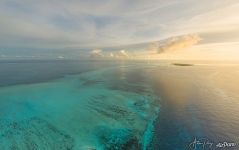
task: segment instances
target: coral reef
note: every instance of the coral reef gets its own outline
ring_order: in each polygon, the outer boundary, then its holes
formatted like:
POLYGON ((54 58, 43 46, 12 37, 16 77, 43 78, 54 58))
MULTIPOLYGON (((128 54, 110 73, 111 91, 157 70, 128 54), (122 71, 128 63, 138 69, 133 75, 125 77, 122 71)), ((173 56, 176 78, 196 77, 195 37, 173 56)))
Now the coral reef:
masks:
POLYGON ((72 150, 74 147, 74 139, 68 135, 61 131, 51 124, 45 120, 38 118, 30 118, 30 119, 17 122, 15 121, 4 120, 0 120, 0 144, 1 150, 72 150))
POLYGON ((108 127, 101 126, 96 128, 96 135, 98 139, 100 144, 104 150, 137 150, 141 149, 141 146, 139 141, 132 130, 125 128, 115 129, 114 127, 113 129, 108 127))

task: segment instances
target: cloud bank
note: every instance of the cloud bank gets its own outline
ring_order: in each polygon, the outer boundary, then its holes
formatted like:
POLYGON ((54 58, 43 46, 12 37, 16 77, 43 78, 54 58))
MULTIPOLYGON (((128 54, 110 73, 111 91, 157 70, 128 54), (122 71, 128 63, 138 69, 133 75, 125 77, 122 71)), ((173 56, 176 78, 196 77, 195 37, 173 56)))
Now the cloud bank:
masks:
POLYGON ((161 54, 162 53, 166 53, 175 51, 189 48, 194 45, 198 43, 198 42, 202 40, 199 36, 200 35, 193 34, 191 35, 186 35, 174 37, 167 39, 161 42, 157 42, 151 43, 149 47, 152 48, 149 50, 154 51, 155 51, 161 54))
POLYGON ((23 0, 19 1, 13 0, 0 0, 0 48, 12 49, 27 48, 52 49, 67 48, 71 47, 76 48, 86 48, 91 49, 95 47, 101 47, 125 45, 157 40, 176 35, 195 32, 207 30, 210 21, 210 29, 219 28, 223 25, 226 28, 228 24, 238 27, 239 21, 237 16, 239 9, 239 5, 236 5, 237 1, 231 0, 226 1, 222 0, 207 0, 195 1, 183 0, 179 1, 171 0, 152 0, 148 1, 142 0, 133 1, 125 0, 118 1, 112 0, 91 0, 87 1, 83 0, 73 0, 67 1, 63 0, 51 1, 47 0, 35 1, 23 0), (214 18, 213 22, 209 19, 213 16, 219 16, 214 18), (224 22, 225 18, 229 21, 224 22), (225 8, 227 13, 224 12, 225 8))
POLYGON ((95 49, 91 51, 90 54, 90 58, 95 59, 126 59, 130 58, 130 54, 127 52, 125 51, 127 50, 120 50, 112 52, 104 52, 103 50, 99 49, 95 49))

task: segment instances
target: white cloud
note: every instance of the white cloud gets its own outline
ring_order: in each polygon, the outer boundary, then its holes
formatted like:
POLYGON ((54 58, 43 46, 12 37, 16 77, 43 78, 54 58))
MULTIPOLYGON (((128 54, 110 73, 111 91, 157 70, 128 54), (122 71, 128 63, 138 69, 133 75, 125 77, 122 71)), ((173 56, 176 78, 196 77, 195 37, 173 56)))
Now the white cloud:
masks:
POLYGON ((103 59, 129 59, 131 58, 131 54, 127 52, 125 51, 127 50, 120 50, 112 52, 103 52, 103 51, 99 49, 94 49, 96 50, 92 50, 90 54, 91 59, 92 58, 103 59))
POLYGON ((100 49, 93 49, 90 53, 90 57, 95 59, 96 58, 101 58, 105 56, 102 54, 102 50, 100 49))
POLYGON ((111 57, 114 57, 114 54, 112 52, 108 55, 111 57))
POLYGON ((129 55, 125 50, 121 50, 117 53, 115 54, 119 57, 125 57, 125 58, 129 57, 129 55))
POLYGON ((66 57, 62 56, 59 56, 56 58, 60 59, 64 59, 66 57))

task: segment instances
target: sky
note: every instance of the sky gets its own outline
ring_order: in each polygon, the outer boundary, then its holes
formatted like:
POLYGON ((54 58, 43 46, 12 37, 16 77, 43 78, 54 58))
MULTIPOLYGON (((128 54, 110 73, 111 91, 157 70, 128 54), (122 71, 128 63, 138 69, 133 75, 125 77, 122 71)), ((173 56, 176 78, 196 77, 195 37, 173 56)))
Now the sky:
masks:
POLYGON ((235 0, 149 0, 65 0, 0 0, 0 59, 12 58, 50 58, 52 57, 62 59, 79 57, 102 58, 153 59, 238 59, 239 53, 239 1, 235 0))

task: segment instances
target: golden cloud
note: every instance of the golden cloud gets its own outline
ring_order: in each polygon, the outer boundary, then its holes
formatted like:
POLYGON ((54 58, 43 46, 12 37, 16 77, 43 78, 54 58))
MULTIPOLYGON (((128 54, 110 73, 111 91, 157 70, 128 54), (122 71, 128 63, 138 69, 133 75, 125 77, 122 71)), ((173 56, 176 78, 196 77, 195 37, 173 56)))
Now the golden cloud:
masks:
MULTIPOLYGON (((166 53, 175 51, 185 49, 190 47, 196 44, 200 41, 203 40, 199 37, 200 36, 196 34, 192 34, 190 35, 186 35, 174 37, 167 39, 163 42, 157 45, 159 46, 156 49, 155 47, 153 48, 158 50, 156 51, 159 53, 166 53)), ((153 44, 153 46, 157 46, 156 44, 153 44)))

